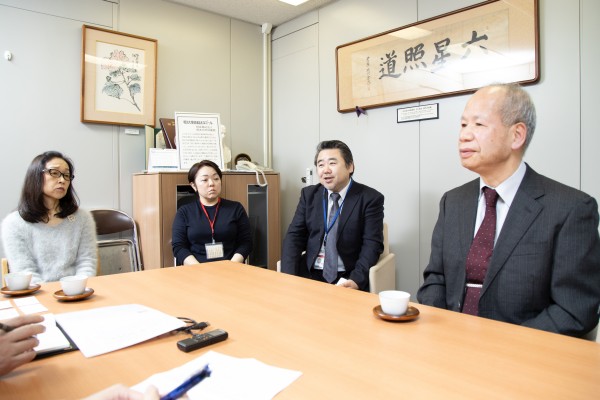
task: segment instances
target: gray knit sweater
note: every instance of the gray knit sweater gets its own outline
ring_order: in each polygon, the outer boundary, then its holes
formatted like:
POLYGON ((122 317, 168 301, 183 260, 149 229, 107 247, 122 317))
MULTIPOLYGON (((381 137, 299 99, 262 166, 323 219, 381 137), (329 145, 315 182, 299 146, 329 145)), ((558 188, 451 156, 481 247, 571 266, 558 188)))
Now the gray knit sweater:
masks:
POLYGON ((51 227, 44 223, 30 223, 23 220, 17 211, 11 213, 2 222, 2 238, 5 255, 9 262, 10 271, 27 271, 33 273, 32 283, 57 281, 64 276, 75 275, 83 275, 92 276, 96 275, 97 261, 96 228, 93 218, 88 211, 80 209, 57 225, 51 227))

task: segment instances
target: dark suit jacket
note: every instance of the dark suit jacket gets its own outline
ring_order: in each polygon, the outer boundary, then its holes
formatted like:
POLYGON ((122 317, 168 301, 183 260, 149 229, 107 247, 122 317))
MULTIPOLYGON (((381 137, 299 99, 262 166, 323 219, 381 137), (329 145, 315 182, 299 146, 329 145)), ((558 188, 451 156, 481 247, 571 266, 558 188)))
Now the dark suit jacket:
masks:
MULTIPOLYGON (((494 249, 483 285, 479 305, 479 316, 559 333, 581 336, 598 324, 598 310, 600 303, 600 242, 598 232, 599 217, 597 203, 593 198, 582 192, 542 176, 527 166, 526 173, 510 208, 494 249)), ((445 194, 441 200, 439 217, 433 232, 430 261, 424 273, 424 283, 418 292, 417 298, 422 303, 461 312, 466 280, 465 263, 474 232, 479 191, 479 178, 445 194)))
MULTIPOLYGON (((348 191, 345 198, 338 222, 337 245, 338 252, 345 265, 346 271, 345 277, 354 281, 361 290, 369 290, 369 268, 376 264, 383 249, 383 220, 384 196, 376 190, 354 181, 348 191)), ((310 277, 312 268, 320 250, 324 236, 323 200, 327 194, 327 190, 320 184, 303 188, 295 215, 289 227, 283 243, 281 266, 281 271, 290 274, 306 277, 310 277), (306 257, 301 257, 302 251, 306 251, 306 257)))

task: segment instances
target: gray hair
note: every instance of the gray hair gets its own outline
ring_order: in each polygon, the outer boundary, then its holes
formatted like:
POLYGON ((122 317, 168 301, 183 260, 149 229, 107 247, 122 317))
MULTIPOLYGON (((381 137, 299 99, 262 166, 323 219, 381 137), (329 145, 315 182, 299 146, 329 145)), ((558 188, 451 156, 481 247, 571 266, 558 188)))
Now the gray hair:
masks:
POLYGON ((514 83, 509 84, 493 84, 487 87, 493 88, 495 87, 503 90, 505 95, 499 110, 502 123, 506 126, 511 126, 517 123, 524 123, 527 129, 527 134, 523 150, 527 149, 532 139, 536 126, 536 112, 534 104, 528 93, 519 85, 514 83))

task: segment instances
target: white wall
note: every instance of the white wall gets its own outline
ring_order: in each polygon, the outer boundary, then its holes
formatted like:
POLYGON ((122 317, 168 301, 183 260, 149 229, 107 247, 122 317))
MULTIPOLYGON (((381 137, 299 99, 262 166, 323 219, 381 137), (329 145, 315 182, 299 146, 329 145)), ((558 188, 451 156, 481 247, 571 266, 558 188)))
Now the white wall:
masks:
POLYGON ((137 136, 124 134, 124 127, 100 124, 80 123, 81 41, 82 24, 88 24, 158 40, 157 91, 156 118, 172 116, 175 111, 218 112, 227 128, 226 144, 231 148, 232 154, 247 153, 262 160, 262 34, 259 26, 160 0, 0 0, 0 54, 9 49, 15 56, 11 62, 0 58, 0 113, 3 130, 2 153, 0 171, 4 171, 0 202, 0 219, 15 209, 26 169, 34 155, 50 149, 62 151, 73 159, 76 169, 74 185, 80 195, 82 208, 110 207, 132 212, 131 175, 145 168, 145 141, 142 126, 137 136))
POLYGON ((307 168, 313 168, 314 149, 319 141, 319 87, 318 26, 316 22, 317 12, 302 17, 304 29, 288 32, 277 31, 277 39, 272 43, 273 131, 273 164, 280 173, 281 191, 280 190, 282 232, 286 231, 287 227, 293 216, 299 197, 300 190, 304 185, 301 181, 307 168))
MULTIPOLYGON (((356 0, 339 0, 320 10, 307 27, 302 29, 303 21, 295 20, 274 30, 274 76, 284 73, 276 67, 284 64, 296 81, 307 82, 298 92, 292 82, 274 85, 274 96, 280 96, 279 112, 274 112, 274 136, 279 143, 288 143, 299 132, 286 118, 294 111, 302 116, 302 125, 309 127, 318 126, 318 132, 303 133, 307 140, 315 142, 300 148, 296 146, 280 146, 274 166, 278 170, 294 164, 296 176, 282 175, 283 233, 289 224, 298 196, 299 185, 295 182, 303 173, 303 166, 312 162, 314 147, 320 140, 335 138, 345 141, 353 151, 356 163, 356 180, 377 188, 385 195, 385 220, 389 223, 391 249, 397 256, 397 287, 415 294, 420 285, 423 270, 428 262, 432 229, 438 214, 438 202, 444 192, 476 176, 461 167, 456 150, 459 119, 468 95, 431 100, 423 103, 439 103, 439 119, 396 124, 396 106, 367 110, 367 116, 357 117, 355 113, 341 114, 336 111, 336 84, 335 47, 339 45, 474 4, 480 1, 455 0, 442 2, 434 0, 374 0, 367 2, 356 0), (290 71, 291 61, 295 56, 285 45, 280 52, 275 45, 280 41, 293 42, 296 49, 318 48, 318 58, 306 60, 290 71), (318 112, 298 113, 298 105, 319 104, 318 112), (319 67, 318 82, 314 82, 313 73, 309 68, 304 80, 305 65, 315 65, 319 67), (305 31, 318 31, 318 37, 306 35, 305 31), (311 95, 316 89, 319 93, 318 98, 311 95)), ((596 173, 600 167, 597 155, 599 140, 591 116, 597 102, 598 78, 591 73, 598 60, 593 38, 598 38, 598 29, 590 15, 597 15, 598 5, 594 0, 582 0, 578 2, 560 2, 540 0, 540 47, 541 79, 539 83, 528 88, 536 104, 538 113, 538 129, 525 159, 538 171, 569 185, 600 195, 596 173), (582 149, 582 142, 591 144, 582 149), (582 50, 580 54, 580 33, 582 50)))
POLYGON ((581 188, 600 201, 600 180, 598 171, 600 171, 600 130, 598 126, 598 95, 600 91, 600 75, 597 68, 600 64, 600 53, 598 49, 598 40, 600 36, 600 25, 597 20, 600 13, 600 3, 596 0, 580 0, 580 14, 581 24, 580 28, 581 74, 581 79, 579 83, 581 88, 581 188))

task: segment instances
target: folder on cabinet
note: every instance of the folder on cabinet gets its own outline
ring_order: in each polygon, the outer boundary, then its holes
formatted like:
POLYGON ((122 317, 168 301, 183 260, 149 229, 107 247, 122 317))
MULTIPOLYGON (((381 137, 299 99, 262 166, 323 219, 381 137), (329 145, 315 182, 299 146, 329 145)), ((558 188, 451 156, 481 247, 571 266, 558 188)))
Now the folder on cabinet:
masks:
POLYGON ((160 123, 163 133, 166 146, 167 149, 176 149, 176 127, 174 119, 166 118, 159 118, 160 123))

